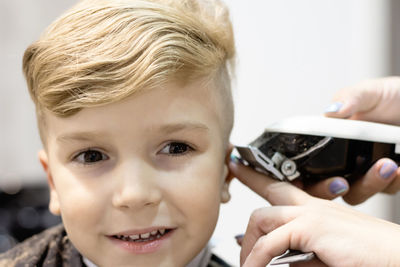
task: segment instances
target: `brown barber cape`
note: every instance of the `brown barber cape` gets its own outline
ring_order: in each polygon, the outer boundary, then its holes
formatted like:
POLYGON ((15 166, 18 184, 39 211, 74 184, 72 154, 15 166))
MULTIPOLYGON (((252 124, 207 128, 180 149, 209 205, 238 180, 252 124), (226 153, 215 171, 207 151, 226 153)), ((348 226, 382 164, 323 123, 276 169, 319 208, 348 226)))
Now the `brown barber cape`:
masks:
POLYGON ((85 266, 82 261, 82 257, 70 241, 64 229, 63 225, 58 225, 32 237, 19 244, 10 250, 0 255, 0 267, 38 267, 40 266, 45 267, 80 267, 85 266))
MULTIPOLYGON (((61 224, 36 235, 19 244, 10 250, 0 255, 0 267, 85 267, 81 256, 74 246, 73 246, 68 237, 62 224, 61 224)), ((210 267, 229 267, 231 266, 217 256, 212 254, 207 266, 210 267)))

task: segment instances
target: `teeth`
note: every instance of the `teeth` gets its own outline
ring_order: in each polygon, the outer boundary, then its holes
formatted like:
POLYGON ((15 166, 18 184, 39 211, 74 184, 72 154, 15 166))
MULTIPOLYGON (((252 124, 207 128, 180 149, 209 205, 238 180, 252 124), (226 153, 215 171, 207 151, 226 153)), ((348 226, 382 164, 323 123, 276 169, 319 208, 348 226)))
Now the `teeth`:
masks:
POLYGON ((129 236, 132 240, 136 240, 140 238, 140 236, 138 235, 131 235, 129 236))
POLYGON ((117 235, 116 237, 119 239, 126 241, 133 241, 140 242, 147 241, 143 239, 148 239, 150 238, 151 240, 155 238, 159 238, 165 234, 166 230, 167 229, 158 229, 160 230, 155 230, 147 233, 131 235, 117 235))
POLYGON ((150 237, 150 233, 143 233, 145 234, 140 234, 140 238, 145 239, 149 238, 150 237))

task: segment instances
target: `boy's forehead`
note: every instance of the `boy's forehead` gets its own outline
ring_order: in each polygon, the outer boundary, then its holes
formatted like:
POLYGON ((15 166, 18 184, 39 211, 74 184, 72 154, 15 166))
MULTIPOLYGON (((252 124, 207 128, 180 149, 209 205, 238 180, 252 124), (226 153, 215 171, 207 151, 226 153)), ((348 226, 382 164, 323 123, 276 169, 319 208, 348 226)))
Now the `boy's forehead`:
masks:
MULTIPOLYGON (((185 132, 196 131, 207 132, 211 129, 208 126, 202 123, 190 122, 180 122, 182 123, 162 124, 152 127, 153 131, 163 133, 167 135, 177 132, 185 132)), ((109 132, 105 131, 81 131, 67 131, 61 134, 56 137, 56 141, 60 143, 67 143, 73 141, 89 141, 98 139, 103 138, 109 136, 109 132)))
POLYGON ((146 128, 142 130, 165 132, 163 133, 185 130, 208 130, 217 127, 218 129, 222 122, 220 108, 221 104, 217 95, 215 88, 210 88, 212 83, 205 84, 202 80, 193 83, 182 86, 172 83, 167 84, 161 87, 143 91, 116 102, 97 107, 84 108, 74 115, 64 118, 57 117, 49 112, 45 112, 45 118, 47 126, 50 135, 56 135, 60 140, 64 140, 74 138, 90 138, 89 131, 94 135, 102 136, 108 128, 123 131, 127 123, 131 123, 146 128))

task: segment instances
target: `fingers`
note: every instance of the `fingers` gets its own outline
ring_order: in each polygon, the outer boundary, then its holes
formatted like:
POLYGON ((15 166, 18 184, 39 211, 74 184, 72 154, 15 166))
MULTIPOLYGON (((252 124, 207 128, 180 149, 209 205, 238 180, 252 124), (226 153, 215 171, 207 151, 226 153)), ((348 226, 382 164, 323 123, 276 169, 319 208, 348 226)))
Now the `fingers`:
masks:
POLYGON ((241 255, 241 259, 245 259, 243 266, 249 267, 258 266, 263 267, 267 265, 273 258, 284 253, 287 249, 291 247, 291 236, 293 231, 291 223, 287 223, 277 228, 273 231, 259 238, 250 252, 246 257, 241 255))
MULTIPOLYGON (((351 186, 349 192, 342 197, 346 202, 352 205, 355 205, 363 202, 370 197, 378 192, 384 191, 388 187, 389 189, 391 184, 396 177, 397 173, 399 173, 398 166, 390 159, 385 158, 377 161, 369 170, 364 176, 354 182, 351 186)), ((399 182, 397 181, 393 183, 391 190, 398 189, 400 188, 399 182)))
MULTIPOLYGON (((245 260, 253 248, 260 238, 267 234, 271 232, 275 229, 291 221, 296 217, 300 215, 300 208, 294 206, 284 207, 284 208, 275 206, 277 207, 272 207, 262 208, 254 211, 251 216, 246 231, 245 235, 241 243, 241 263, 245 260)), ((287 246, 286 248, 282 253, 288 248, 287 246)), ((280 255, 279 253, 274 256, 280 255)))
MULTIPOLYGON (((259 217, 250 224, 246 233, 245 238, 242 244, 241 257, 241 266, 266 266, 273 258, 282 254, 288 249, 302 249, 298 243, 307 244, 304 238, 301 240, 295 237, 297 228, 294 219, 299 216, 302 211, 300 207, 269 207, 271 208, 261 209, 256 213, 254 217, 259 217), (265 219, 264 227, 256 223, 260 222, 265 219), (281 219, 280 221, 276 221, 277 217, 281 219)), ((289 266, 311 266, 320 267, 327 266, 317 258, 310 261, 293 264, 289 266)), ((305 247, 304 249, 308 251, 305 247)))
POLYGON ((349 118, 356 112, 357 102, 351 101, 352 102, 349 101, 345 102, 345 100, 337 100, 339 101, 333 103, 327 107, 325 111, 325 115, 328 117, 339 118, 349 118))
POLYGON ((354 95, 349 99, 344 99, 338 100, 330 105, 325 111, 325 115, 329 117, 340 118, 345 118, 365 120, 365 116, 362 115, 375 107, 376 102, 376 98, 373 98, 374 94, 369 94, 365 91, 360 91, 359 94, 361 95, 354 95))
POLYGON ((333 98, 333 103, 325 111, 326 116, 332 117, 345 118, 350 118, 357 119, 358 114, 367 112, 372 109, 377 105, 380 100, 382 92, 384 85, 384 79, 377 79, 375 80, 368 80, 351 87, 344 88, 338 91, 333 98))
POLYGON ((309 261, 294 263, 290 264, 290 267, 324 267, 329 266, 325 264, 317 258, 315 258, 309 261))
POLYGON ((324 180, 316 184, 303 188, 307 193, 286 182, 281 182, 271 178, 264 174, 255 171, 251 168, 237 162, 230 161, 229 166, 232 175, 236 177, 244 184, 273 205, 300 205, 304 204, 312 199, 310 195, 321 198, 328 199, 333 199, 339 196, 343 197, 344 201, 352 205, 360 204, 378 192, 384 192, 393 194, 400 191, 400 169, 395 162, 390 159, 385 158, 377 161, 364 176, 355 181, 350 187, 347 181, 343 178, 339 177, 335 177, 324 180))
POLYGON ((400 192, 400 168, 397 168, 395 176, 392 180, 392 182, 382 191, 389 194, 396 194, 399 190, 400 192))
POLYGON ((341 177, 335 177, 327 179, 326 179, 319 182, 315 184, 307 186, 304 190, 311 195, 317 197, 331 200, 337 197, 345 195, 349 190, 349 185, 346 179, 345 179, 341 177))
POLYGON ((233 176, 237 177, 240 181, 251 189, 259 195, 268 201, 273 205, 299 205, 304 203, 311 199, 309 195, 303 191, 288 183, 275 180, 265 175, 253 170, 252 168, 243 165, 236 161, 230 161, 229 166, 230 170, 233 176))

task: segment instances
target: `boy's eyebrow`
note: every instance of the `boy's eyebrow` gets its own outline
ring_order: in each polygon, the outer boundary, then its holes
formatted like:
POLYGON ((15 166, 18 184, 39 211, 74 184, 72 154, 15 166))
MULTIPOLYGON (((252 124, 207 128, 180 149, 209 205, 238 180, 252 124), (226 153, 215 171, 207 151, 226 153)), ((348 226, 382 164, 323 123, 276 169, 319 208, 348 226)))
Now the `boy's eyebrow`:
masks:
POLYGON ((183 123, 178 123, 162 125, 163 126, 159 127, 159 131, 167 133, 167 134, 183 130, 204 130, 208 131, 210 129, 205 124, 192 122, 187 122, 183 123))
MULTIPOLYGON (((171 124, 161 125, 157 130, 166 134, 168 134, 179 131, 186 130, 203 130, 207 131, 210 129, 204 124, 200 123, 188 122, 183 123, 175 123, 171 124)), ((105 133, 97 132, 77 132, 73 133, 69 133, 61 135, 56 138, 57 142, 82 141, 90 141, 105 136, 105 133)))
POLYGON ((77 132, 75 133, 69 133, 58 136, 56 140, 58 141, 56 142, 60 142, 79 141, 89 141, 105 135, 99 132, 77 132))

